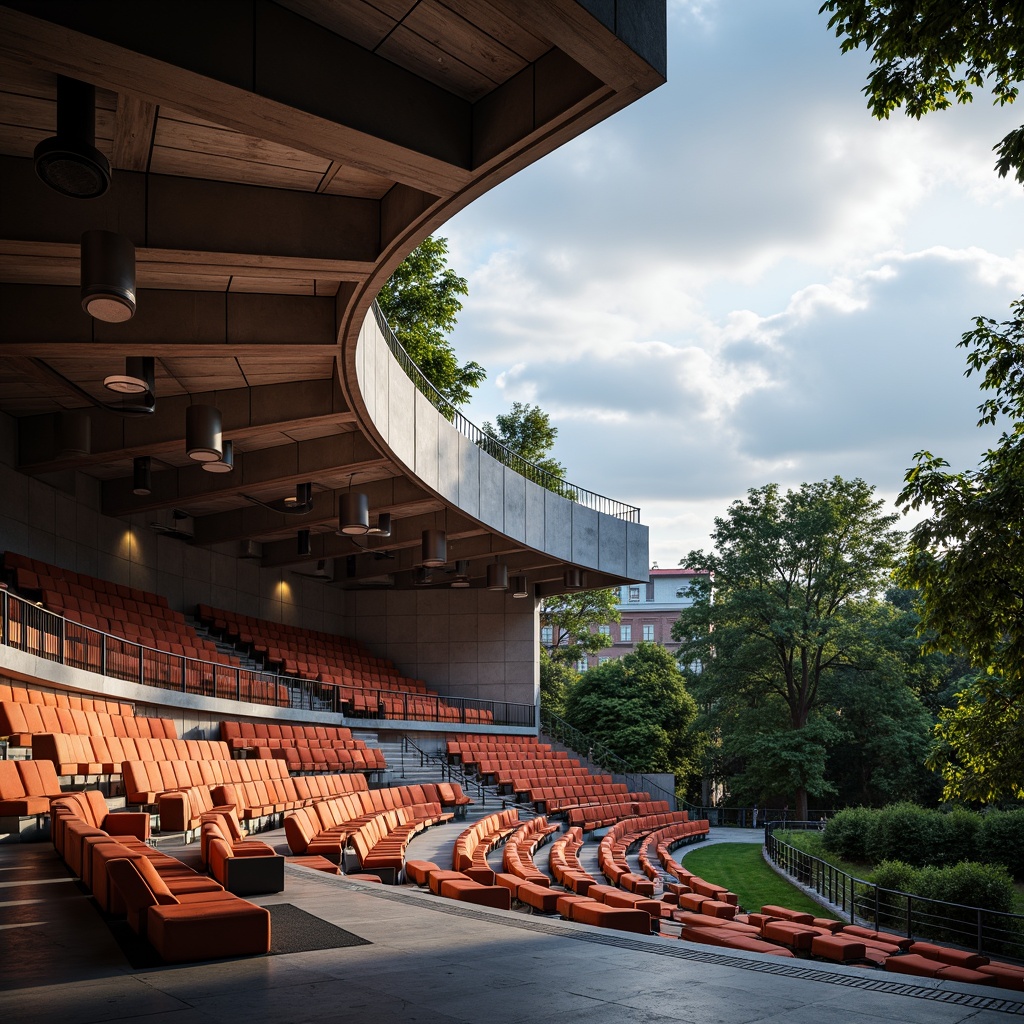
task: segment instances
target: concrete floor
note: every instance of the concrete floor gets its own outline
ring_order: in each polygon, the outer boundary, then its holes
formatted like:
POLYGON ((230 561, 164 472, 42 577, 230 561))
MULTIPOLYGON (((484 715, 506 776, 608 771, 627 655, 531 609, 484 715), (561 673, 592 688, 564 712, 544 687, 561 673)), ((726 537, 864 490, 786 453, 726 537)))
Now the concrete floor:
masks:
MULTIPOLYGON (((16 1024, 86 1024, 115 1021, 166 1024, 351 1022, 447 1024, 485 1021, 489 1024, 643 1022, 834 1024, 955 1024, 991 1024, 1024 1014, 1024 997, 997 990, 740 953, 720 953, 677 940, 603 931, 546 917, 469 908, 414 889, 357 883, 289 865, 284 892, 254 900, 263 904, 290 903, 369 940, 370 945, 137 971, 128 965, 90 897, 85 895, 47 844, 0 846, 0 1021, 16 1024)), ((462 824, 430 831, 413 844, 410 857, 443 860, 462 824)), ((736 841, 736 830, 720 830, 715 840, 736 841)), ((283 832, 261 835, 274 845, 283 843, 283 832)))

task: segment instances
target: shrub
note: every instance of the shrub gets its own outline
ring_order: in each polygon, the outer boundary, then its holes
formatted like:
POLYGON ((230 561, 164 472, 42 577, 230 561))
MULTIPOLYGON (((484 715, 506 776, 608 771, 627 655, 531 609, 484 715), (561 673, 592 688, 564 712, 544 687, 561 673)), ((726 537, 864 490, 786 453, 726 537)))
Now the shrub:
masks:
POLYGON ((850 861, 865 862, 869 860, 867 849, 867 841, 876 812, 864 807, 844 809, 836 814, 827 822, 823 838, 823 849, 829 853, 850 861))
POLYGON ((1005 865, 1013 877, 1019 880, 1024 879, 1024 810, 1000 811, 991 809, 982 816, 976 842, 979 859, 987 863, 1005 865))
POLYGON ((931 868, 921 873, 922 896, 947 902, 1002 912, 1012 912, 1015 893, 1012 878, 1002 865, 962 862, 942 868, 931 868))
POLYGON ((973 861, 986 858, 979 858, 977 840, 982 820, 978 814, 962 808, 957 808, 947 813, 937 813, 933 820, 933 848, 930 862, 942 865, 953 864, 963 861, 973 861))
POLYGON ((904 802, 886 807, 876 813, 867 837, 866 851, 870 860, 879 864, 885 861, 901 860, 918 868, 932 861, 935 842, 937 812, 904 802))

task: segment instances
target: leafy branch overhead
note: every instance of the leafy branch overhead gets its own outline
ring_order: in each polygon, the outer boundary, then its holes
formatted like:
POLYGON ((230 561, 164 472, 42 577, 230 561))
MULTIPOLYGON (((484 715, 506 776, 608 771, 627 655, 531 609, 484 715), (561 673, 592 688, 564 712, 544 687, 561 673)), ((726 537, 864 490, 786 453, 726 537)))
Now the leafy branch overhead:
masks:
MULTIPOLYGON (((999 106, 1015 102, 1024 73, 1024 53, 1020 48, 1022 6, 1013 0, 826 0, 818 13, 830 13, 829 26, 841 40, 843 53, 863 46, 870 50, 873 67, 864 90, 873 116, 886 119, 893 110, 903 107, 909 116, 919 119, 927 113, 972 101, 976 90, 987 90, 999 106)), ((1013 129, 994 148, 997 154, 996 170, 1003 177, 1012 170, 1016 179, 1024 184, 1024 126, 1013 129)))

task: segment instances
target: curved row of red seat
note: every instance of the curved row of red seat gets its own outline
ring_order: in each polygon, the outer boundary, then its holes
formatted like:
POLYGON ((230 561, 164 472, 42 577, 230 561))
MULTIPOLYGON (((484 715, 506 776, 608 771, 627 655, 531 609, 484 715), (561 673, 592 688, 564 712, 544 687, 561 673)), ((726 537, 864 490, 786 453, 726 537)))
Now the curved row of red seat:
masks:
POLYGON ((109 713, 63 707, 0 700, 0 735, 6 735, 11 746, 31 747, 32 735, 42 733, 60 733, 95 736, 162 738, 178 738, 174 722, 170 719, 109 713))
POLYGON ((542 886, 550 886, 550 878, 538 869, 533 859, 536 849, 541 845, 554 833, 560 830, 560 825, 549 822, 546 816, 538 816, 520 825, 506 841, 502 854, 503 870, 525 881, 529 881, 542 886))

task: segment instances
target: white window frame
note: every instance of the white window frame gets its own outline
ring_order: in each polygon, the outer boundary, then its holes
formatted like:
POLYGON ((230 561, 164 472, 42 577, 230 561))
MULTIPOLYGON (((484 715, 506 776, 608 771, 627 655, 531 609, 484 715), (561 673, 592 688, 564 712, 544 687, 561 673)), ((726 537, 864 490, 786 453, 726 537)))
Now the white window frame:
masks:
POLYGON ((632 642, 631 629, 632 628, 631 624, 622 624, 620 627, 620 642, 632 642))
POLYGON ((643 642, 652 642, 655 640, 654 633, 655 629, 654 624, 645 624, 642 626, 643 642))

